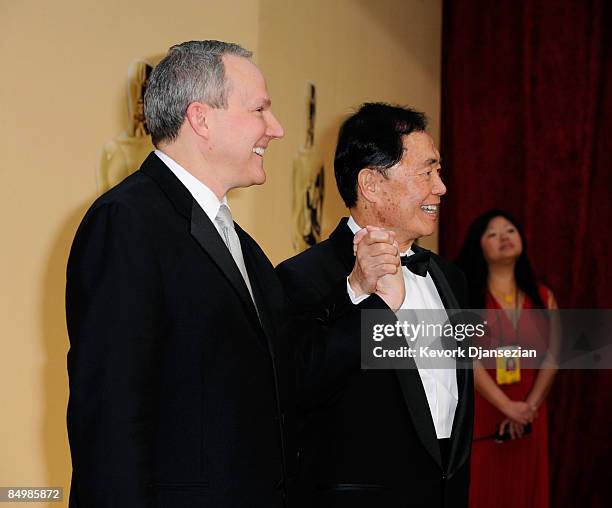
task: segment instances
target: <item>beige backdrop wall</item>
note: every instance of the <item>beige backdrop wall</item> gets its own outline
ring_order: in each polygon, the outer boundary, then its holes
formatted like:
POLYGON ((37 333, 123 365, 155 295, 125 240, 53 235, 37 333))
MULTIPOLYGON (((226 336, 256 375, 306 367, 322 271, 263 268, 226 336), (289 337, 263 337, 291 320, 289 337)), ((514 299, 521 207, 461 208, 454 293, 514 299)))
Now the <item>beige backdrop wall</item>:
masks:
POLYGON ((2 245, 0 263, 0 409, 0 485, 69 486, 70 462, 65 426, 65 411, 67 399, 66 354, 68 347, 64 315, 65 263, 73 236, 82 215, 96 195, 95 173, 103 144, 127 128, 126 86, 128 65, 133 59, 163 54, 172 43, 189 39, 214 38, 237 41, 256 52, 256 58, 267 76, 275 110, 286 130, 286 139, 275 143, 266 154, 268 181, 264 187, 234 192, 230 202, 240 223, 254 235, 275 263, 290 255, 290 199, 292 158, 303 140, 305 82, 311 80, 318 86, 316 148, 325 164, 327 193, 324 212, 324 234, 328 233, 344 210, 334 185, 331 163, 337 128, 344 115, 364 100, 383 100, 414 105, 430 114, 433 137, 438 138, 441 0, 318 0, 306 2, 295 0, 175 0, 171 3, 152 0, 56 0, 0 0, 0 55, 3 67, 0 83, 0 189, 2 245))
MULTIPOLYGON (((306 119, 304 100, 306 82, 311 81, 317 86, 317 114, 315 132, 315 148, 325 165, 326 176, 323 227, 323 238, 329 234, 346 211, 337 191, 333 174, 333 155, 339 126, 344 117, 365 101, 388 101, 412 106, 427 113, 430 119, 430 130, 437 143, 439 133, 441 41, 441 2, 436 0, 352 0, 294 2, 283 0, 262 0, 260 15, 259 62, 268 80, 275 112, 285 127, 286 137, 267 157, 268 183, 254 191, 258 216, 275 218, 273 221, 257 221, 253 232, 273 261, 277 263, 293 254, 289 235, 291 224, 291 161, 304 139, 306 119)), ((435 237, 421 243, 429 247, 435 247, 435 237)))
POLYGON ((3 66, 0 83, 1 223, 2 241, 0 318, 2 353, 0 357, 0 485, 69 486, 70 461, 65 428, 65 411, 67 398, 66 355, 68 347, 64 314, 65 265, 72 237, 85 210, 96 194, 95 172, 104 143, 126 128, 127 118, 126 91, 128 65, 133 59, 164 53, 172 42, 201 38, 233 39, 248 47, 257 48, 259 3, 251 0, 175 0, 168 2, 145 0, 40 0, 0 1, 0 56, 3 66))

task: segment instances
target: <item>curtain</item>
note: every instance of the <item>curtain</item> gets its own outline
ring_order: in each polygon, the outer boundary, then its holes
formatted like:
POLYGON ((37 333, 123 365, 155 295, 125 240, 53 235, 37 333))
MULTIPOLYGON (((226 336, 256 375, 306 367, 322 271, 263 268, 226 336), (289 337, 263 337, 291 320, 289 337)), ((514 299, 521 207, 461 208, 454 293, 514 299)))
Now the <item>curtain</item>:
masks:
MULTIPOLYGON (((524 227, 526 248, 538 278, 552 288, 562 308, 612 308, 612 283, 609 270, 612 222, 612 2, 604 0, 495 0, 448 0, 444 2, 443 35, 441 149, 447 194, 441 199, 440 252, 452 260, 458 253, 468 226, 477 215, 490 208, 502 208, 515 215, 524 227)), ((612 476, 610 429, 612 425, 612 371, 561 371, 550 396, 551 426, 551 506, 604 506, 604 493, 612 476)))

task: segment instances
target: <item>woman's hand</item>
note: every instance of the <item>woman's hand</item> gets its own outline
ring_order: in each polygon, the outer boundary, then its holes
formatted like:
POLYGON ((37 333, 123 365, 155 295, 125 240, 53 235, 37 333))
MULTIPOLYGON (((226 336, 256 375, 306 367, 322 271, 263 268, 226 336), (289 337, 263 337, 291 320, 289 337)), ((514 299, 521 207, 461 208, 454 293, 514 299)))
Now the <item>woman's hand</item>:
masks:
POLYGON ((524 425, 521 424, 514 421, 507 417, 501 424, 499 430, 499 434, 503 435, 507 427, 508 429, 512 440, 523 437, 524 433, 524 425))
POLYGON ((534 410, 533 406, 526 402, 522 401, 517 401, 509 400, 500 408, 504 415, 518 424, 524 425, 533 421, 537 415, 537 411, 534 410))

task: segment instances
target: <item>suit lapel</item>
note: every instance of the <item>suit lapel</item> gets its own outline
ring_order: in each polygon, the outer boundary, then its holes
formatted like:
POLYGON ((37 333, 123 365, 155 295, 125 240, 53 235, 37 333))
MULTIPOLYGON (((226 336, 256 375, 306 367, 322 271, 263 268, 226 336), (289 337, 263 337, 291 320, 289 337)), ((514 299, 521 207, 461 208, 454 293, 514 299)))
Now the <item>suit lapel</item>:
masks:
MULTIPOLYGON (((429 271, 443 303, 444 307, 447 309, 459 309, 460 307, 458 302, 444 274, 433 256, 431 257, 429 267, 429 271)), ((415 246, 413 249, 416 252, 424 249, 415 246)))
POLYGON ((454 418, 451 436, 451 446, 449 454, 448 472, 450 476, 467 460, 471 447, 472 431, 465 429, 466 422, 470 420, 468 417, 468 401, 472 395, 470 392, 473 386, 467 381, 472 374, 472 371, 465 368, 460 368, 456 370, 457 374, 458 391, 459 399, 454 418))
MULTIPOLYGON (((468 382, 471 372, 464 368, 457 368, 456 371, 458 391, 458 402, 453 421, 453 425, 451 435, 451 446, 449 455, 448 472, 450 476, 467 459, 471 445, 471 433, 467 432, 463 429, 467 416, 468 406, 467 402, 471 396, 469 392, 472 386, 468 382)), ((443 303, 446 309, 460 309, 460 306, 448 282, 448 280, 433 256, 430 261, 429 271, 443 303)))
POLYGON ((254 304, 245 282, 232 256, 212 222, 195 200, 192 205, 191 222, 191 234, 224 274, 242 301, 252 318, 258 323, 259 322, 254 304))
POLYGON ((339 259, 340 259, 347 272, 342 276, 346 277, 351 272, 354 265, 355 259, 353 252, 353 234, 348 225, 347 226, 348 218, 344 217, 340 221, 335 230, 331 233, 329 238, 339 259))
POLYGON ((251 286, 257 309, 260 323, 269 341, 275 335, 273 331, 273 318, 270 313, 272 306, 268 300, 265 289, 266 287, 270 287, 271 283, 267 281, 266 274, 267 270, 258 262, 264 254, 250 237, 240 226, 236 224, 236 230, 239 237, 251 286))
MULTIPOLYGON (((404 400, 407 406, 417 433, 422 443, 441 469, 443 469, 440 451, 428 401, 424 389, 416 364, 412 367, 395 370, 400 386, 404 400)), ((409 359, 410 363, 414 363, 414 359, 409 359)))

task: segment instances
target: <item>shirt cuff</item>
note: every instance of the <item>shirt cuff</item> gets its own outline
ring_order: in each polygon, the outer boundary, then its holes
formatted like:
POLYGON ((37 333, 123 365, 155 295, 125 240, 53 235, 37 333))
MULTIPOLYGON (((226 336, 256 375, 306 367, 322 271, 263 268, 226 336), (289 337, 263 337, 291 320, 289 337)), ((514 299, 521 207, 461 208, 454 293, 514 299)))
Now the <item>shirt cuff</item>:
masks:
POLYGON ((349 297, 351 301, 354 305, 357 305, 366 299, 371 295, 369 294, 364 294, 357 297, 351 287, 349 282, 349 278, 347 277, 346 281, 347 291, 349 297))

